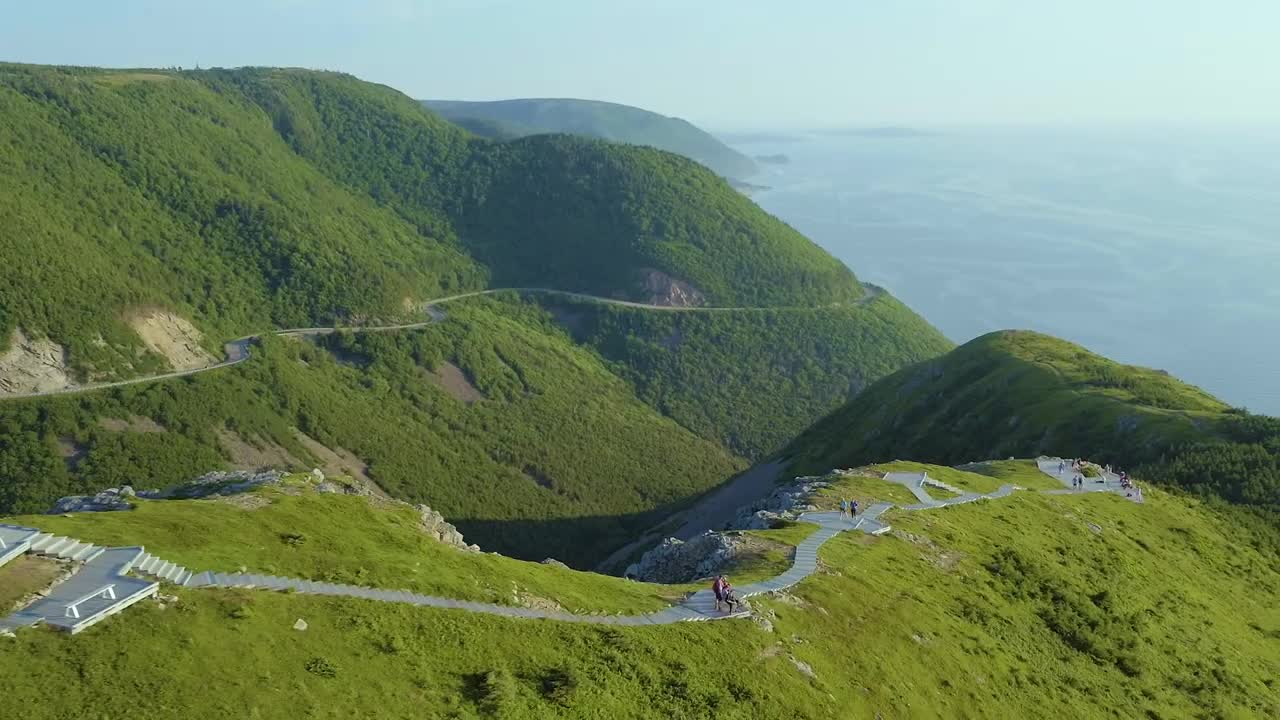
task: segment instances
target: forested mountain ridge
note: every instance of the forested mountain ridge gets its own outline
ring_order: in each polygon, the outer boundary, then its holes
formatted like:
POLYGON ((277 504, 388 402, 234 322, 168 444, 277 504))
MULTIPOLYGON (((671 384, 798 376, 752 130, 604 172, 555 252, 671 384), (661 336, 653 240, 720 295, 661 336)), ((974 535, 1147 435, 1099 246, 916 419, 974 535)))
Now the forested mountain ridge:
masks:
POLYGON ((729 147, 708 133, 680 118, 668 117, 639 108, 610 102, 574 99, 511 99, 495 101, 422 100, 422 104, 461 126, 484 136, 499 139, 546 133, 566 133, 637 145, 652 146, 694 159, 725 178, 743 179, 759 171, 751 159, 729 147))
POLYGON ((659 151, 567 137, 534 137, 508 144, 476 139, 393 90, 334 73, 270 69, 146 72, 0 65, 0 109, 7 120, 0 132, 4 267, 0 271, 0 328, 6 341, 15 327, 56 340, 82 374, 138 372, 139 346, 120 317, 137 307, 164 306, 190 319, 209 338, 224 338, 270 327, 399 315, 415 302, 460 290, 497 285, 531 284, 641 299, 652 276, 693 286, 707 304, 817 306, 855 300, 863 291, 847 268, 692 161, 659 151))
POLYGON ((1034 332, 1005 331, 982 336, 938 358, 896 372, 877 383, 795 439, 783 453, 793 458, 793 470, 802 471, 905 457, 954 464, 983 458, 1038 455, 1085 456, 1129 469, 1138 477, 1251 507, 1280 521, 1280 419, 1254 415, 1232 408, 1208 394, 1161 371, 1123 365, 1094 354, 1077 345, 1034 332))
POLYGON ((951 347, 937 331, 889 296, 870 298, 850 270, 694 162, 667 152, 557 134, 497 143, 468 134, 391 89, 334 73, 274 69, 147 71, 0 65, 0 288, 0 393, 15 355, 80 381, 156 374, 176 360, 158 349, 157 331, 193 365, 220 357, 222 341, 283 326, 350 325, 421 316, 423 301, 485 287, 538 286, 632 299, 762 309, 724 314, 711 324, 688 321, 682 361, 674 368, 654 361, 653 335, 661 324, 613 325, 575 341, 553 314, 513 296, 451 303, 445 323, 392 336, 337 336, 313 346, 295 339, 266 339, 246 363, 188 378, 53 398, 0 400, 0 512, 41 510, 58 496, 122 484, 157 486, 220 467, 339 465, 357 470, 397 497, 434 506, 487 548, 587 565, 702 495, 872 380, 951 347), (772 344, 789 316, 833 339, 819 361, 797 362, 772 344), (733 413, 728 400, 749 395, 788 419, 779 425, 771 412, 733 413), (724 371, 717 383, 678 368, 711 359, 724 371), (709 354, 707 340, 733 335, 734 354, 709 354))

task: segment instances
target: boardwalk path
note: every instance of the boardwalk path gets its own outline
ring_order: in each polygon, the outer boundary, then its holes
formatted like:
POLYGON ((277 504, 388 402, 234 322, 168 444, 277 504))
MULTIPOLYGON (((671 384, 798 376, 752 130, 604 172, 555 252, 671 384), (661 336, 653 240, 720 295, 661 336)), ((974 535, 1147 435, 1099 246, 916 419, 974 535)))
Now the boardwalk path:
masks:
MULTIPOLYGON (((498 288, 460 294, 432 300, 423 304, 430 320, 412 323, 378 326, 344 326, 280 329, 267 334, 285 337, 309 337, 331 334, 342 331, 355 332, 387 332, 420 329, 444 320, 447 316, 438 306, 463 299, 509 292, 555 296, 574 300, 639 309, 670 312, 736 312, 758 310, 793 310, 814 308, 757 307, 660 306, 546 288, 498 288)), ((263 335, 259 334, 242 337, 226 342, 224 348, 226 358, 221 362, 202 367, 110 382, 86 384, 30 393, 0 394, 0 400, 40 397, 87 392, 188 376, 237 365, 249 359, 251 344, 263 335)), ((859 307, 867 304, 884 294, 884 290, 876 285, 864 284, 866 294, 850 307, 859 307)))
MULTIPOLYGON (((85 561, 85 565, 68 580, 54 587, 50 594, 0 622, 1 631, 43 622, 73 633, 158 591, 159 583, 142 581, 128 575, 132 571, 192 588, 209 587, 251 588, 335 596, 347 596, 519 618, 539 618, 569 622, 639 626, 728 619, 749 616, 749 607, 733 613, 717 611, 709 589, 696 592, 678 604, 654 613, 639 615, 586 615, 459 600, 410 592, 311 581, 302 579, 241 573, 193 572, 149 554, 141 547, 103 548, 30 529, 0 524, 0 564, 23 551, 85 561), (74 604, 78 610, 73 613, 67 609, 74 604)), ((817 550, 829 539, 847 530, 880 536, 892 529, 879 518, 895 505, 876 502, 854 518, 844 518, 835 512, 808 512, 798 518, 819 528, 796 547, 792 567, 778 577, 736 588, 741 598, 787 589, 817 571, 817 550)), ((943 501, 932 498, 923 490, 926 484, 954 490, 922 473, 890 473, 885 480, 906 486, 921 502, 900 508, 909 511, 921 511, 982 500, 1006 497, 1019 488, 1008 484, 988 494, 963 493, 943 501)), ((1058 458, 1039 459, 1040 470, 1061 481, 1068 493, 1069 477, 1057 473, 1058 458)), ((1116 486, 1118 479, 1109 477, 1084 491, 1125 493, 1116 486)))

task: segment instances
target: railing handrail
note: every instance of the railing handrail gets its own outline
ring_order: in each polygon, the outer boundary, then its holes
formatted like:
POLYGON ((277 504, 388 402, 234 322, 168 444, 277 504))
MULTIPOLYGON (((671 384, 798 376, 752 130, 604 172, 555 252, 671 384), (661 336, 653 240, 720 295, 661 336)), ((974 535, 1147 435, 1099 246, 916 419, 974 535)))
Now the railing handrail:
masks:
POLYGON ((79 605, 84 602, 105 595, 108 599, 115 600, 116 596, 114 583, 104 586, 73 601, 66 604, 64 617, 80 618, 79 605))

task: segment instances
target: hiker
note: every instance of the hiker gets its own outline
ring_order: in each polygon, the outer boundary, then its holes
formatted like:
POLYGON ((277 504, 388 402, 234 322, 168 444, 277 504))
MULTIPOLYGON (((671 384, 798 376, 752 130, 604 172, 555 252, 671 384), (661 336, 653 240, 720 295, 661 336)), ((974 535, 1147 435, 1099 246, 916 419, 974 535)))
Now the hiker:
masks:
POLYGON ((720 612, 721 606, 725 599, 725 590, 727 583, 723 575, 719 575, 713 580, 712 589, 715 600, 715 610, 720 612))
POLYGON ((850 502, 850 520, 854 519, 858 511, 858 503, 855 499, 850 502))
POLYGON ((1058 468, 1058 474, 1060 475, 1064 473, 1065 467, 1065 460, 1060 460, 1058 468))
POLYGON ((840 516, 842 519, 847 516, 848 509, 848 505, 846 500, 842 498, 839 502, 840 512, 840 516))
POLYGON ((736 607, 740 602, 734 593, 732 585, 725 579, 723 582, 722 592, 724 601, 728 606, 728 612, 733 613, 736 609, 736 607))

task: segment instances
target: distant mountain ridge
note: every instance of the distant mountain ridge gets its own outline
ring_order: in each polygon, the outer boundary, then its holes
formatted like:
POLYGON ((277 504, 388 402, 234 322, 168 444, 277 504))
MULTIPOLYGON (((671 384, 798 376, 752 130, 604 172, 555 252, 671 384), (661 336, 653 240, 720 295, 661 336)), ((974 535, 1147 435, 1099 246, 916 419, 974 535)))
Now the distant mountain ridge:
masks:
POLYGON ((679 154, 701 163, 723 177, 741 179, 755 174, 759 170, 750 158, 732 149, 710 134, 683 119, 665 116, 636 107, 602 101, 575 99, 534 98, 486 101, 422 100, 424 106, 474 133, 494 139, 505 139, 536 134, 567 133, 638 145, 647 145, 679 154))

